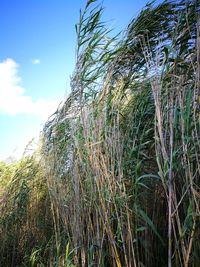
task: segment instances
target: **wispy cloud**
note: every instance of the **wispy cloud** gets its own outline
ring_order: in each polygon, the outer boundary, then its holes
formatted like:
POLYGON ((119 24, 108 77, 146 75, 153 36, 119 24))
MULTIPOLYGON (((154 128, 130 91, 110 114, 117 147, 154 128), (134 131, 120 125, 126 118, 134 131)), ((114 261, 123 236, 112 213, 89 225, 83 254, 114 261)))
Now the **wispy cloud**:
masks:
POLYGON ((40 59, 33 59, 32 62, 32 64, 36 65, 41 63, 40 59))
POLYGON ((17 115, 15 114, 23 113, 34 114, 39 116, 45 120, 53 113, 58 105, 59 101, 57 100, 49 100, 40 98, 33 102, 32 96, 26 95, 26 90, 20 85, 21 79, 18 72, 19 65, 12 59, 7 58, 4 62, 0 62, 0 112, 12 115, 17 115))

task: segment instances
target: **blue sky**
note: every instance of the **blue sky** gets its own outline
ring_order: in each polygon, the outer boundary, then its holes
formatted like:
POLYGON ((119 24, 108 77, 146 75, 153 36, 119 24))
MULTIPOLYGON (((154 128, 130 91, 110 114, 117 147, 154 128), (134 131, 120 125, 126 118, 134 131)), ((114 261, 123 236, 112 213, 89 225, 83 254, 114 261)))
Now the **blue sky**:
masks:
MULTIPOLYGON (((0 0, 0 34, 1 38, 0 47, 0 160, 5 159, 12 155, 19 156, 27 143, 31 139, 38 136, 43 124, 51 113, 55 110, 57 106, 67 95, 70 91, 69 81, 74 67, 74 58, 76 42, 75 29, 74 25, 78 22, 80 8, 84 7, 86 1, 82 0, 0 0)), ((109 26, 115 29, 116 33, 124 29, 132 18, 137 15, 139 11, 147 2, 146 0, 104 0, 103 4, 105 8, 103 20, 108 21, 109 26)))

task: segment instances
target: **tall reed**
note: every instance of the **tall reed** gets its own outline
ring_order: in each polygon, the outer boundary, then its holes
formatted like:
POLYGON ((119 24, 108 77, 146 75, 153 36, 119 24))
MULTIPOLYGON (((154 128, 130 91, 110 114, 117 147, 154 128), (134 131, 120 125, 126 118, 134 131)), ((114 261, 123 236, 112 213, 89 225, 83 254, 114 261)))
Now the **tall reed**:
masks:
POLYGON ((138 16, 131 21, 123 34, 113 37, 112 33, 101 19, 103 8, 97 1, 89 0, 80 15, 80 22, 76 25, 77 39, 76 66, 71 82, 71 94, 57 110, 47 122, 43 130, 41 152, 10 165, 0 164, 0 215, 0 229, 1 253, 0 266, 33 266, 72 267, 76 266, 151 267, 170 266, 179 267, 198 267, 200 263, 200 220, 199 202, 200 198, 200 168, 199 83, 199 37, 199 1, 165 1, 159 4, 153 3, 147 5, 138 16))

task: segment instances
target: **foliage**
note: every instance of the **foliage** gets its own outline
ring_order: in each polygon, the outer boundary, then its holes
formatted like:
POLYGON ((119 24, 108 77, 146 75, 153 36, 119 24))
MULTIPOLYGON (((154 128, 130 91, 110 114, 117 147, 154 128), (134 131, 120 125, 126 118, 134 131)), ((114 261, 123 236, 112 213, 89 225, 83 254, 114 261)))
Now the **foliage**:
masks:
POLYGON ((40 155, 22 159, 19 163, 8 165, 0 164, 0 181, 3 185, 0 209, 1 216, 0 225, 2 258, 0 263, 11 267, 20 264, 27 266, 117 266, 149 267, 172 266, 196 267, 200 265, 199 248, 200 223, 199 218, 200 186, 199 182, 200 172, 199 157, 200 153, 199 132, 200 67, 198 60, 200 52, 199 15, 199 1, 165 1, 159 5, 154 2, 147 5, 136 18, 132 20, 123 36, 112 37, 112 33, 101 20, 103 10, 102 5, 93 0, 87 2, 85 9, 80 14, 80 20, 76 27, 77 39, 76 67, 71 82, 71 93, 68 98, 45 125, 40 155))

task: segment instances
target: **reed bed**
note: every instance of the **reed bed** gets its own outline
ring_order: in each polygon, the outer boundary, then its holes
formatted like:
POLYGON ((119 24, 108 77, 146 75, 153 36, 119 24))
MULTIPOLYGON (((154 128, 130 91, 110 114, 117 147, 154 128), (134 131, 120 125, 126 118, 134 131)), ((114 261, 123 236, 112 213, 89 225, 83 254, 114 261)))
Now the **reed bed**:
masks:
MULTIPOLYGON (((166 1, 160 4, 151 3, 146 6, 136 18, 132 20, 123 34, 114 37, 101 18, 103 11, 102 5, 95 1, 88 1, 85 8, 80 14, 80 22, 76 25, 77 39, 76 67, 71 82, 71 93, 45 125, 42 138, 42 146, 38 156, 28 157, 18 171, 8 168, 11 173, 6 174, 7 180, 12 176, 11 182, 6 183, 0 211, 3 216, 5 224, 0 220, 0 231, 4 240, 2 266, 15 266, 24 262, 25 266, 75 266, 152 267, 169 266, 198 267, 200 263, 200 209, 200 186, 199 97, 200 68, 199 63, 200 36, 199 29, 199 1, 166 1), (23 194, 24 207, 21 203, 13 212, 12 196, 16 196, 12 188, 18 188, 18 194, 23 194), (23 206, 26 211, 10 227, 7 215, 23 211, 23 206), (35 238, 33 245, 19 241, 29 237, 32 232, 35 238), (2 227, 8 227, 15 241, 8 243, 8 232, 2 227), (37 218, 43 220, 43 227, 36 225, 37 218), (23 257, 18 261, 19 247, 23 257), (10 252, 14 253, 11 261, 10 252)), ((4 172, 7 167, 3 166, 4 172)))

